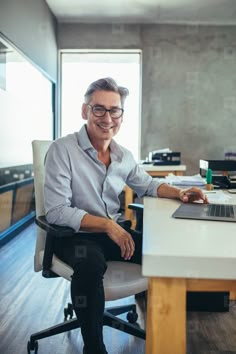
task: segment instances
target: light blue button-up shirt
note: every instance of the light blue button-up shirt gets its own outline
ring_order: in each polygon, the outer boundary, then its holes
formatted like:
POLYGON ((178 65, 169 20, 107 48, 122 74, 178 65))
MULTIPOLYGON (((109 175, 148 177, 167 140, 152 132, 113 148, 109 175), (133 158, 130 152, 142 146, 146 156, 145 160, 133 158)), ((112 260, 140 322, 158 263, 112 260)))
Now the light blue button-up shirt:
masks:
POLYGON ((97 152, 91 143, 87 134, 86 125, 84 125, 80 131, 55 140, 51 145, 48 151, 45 164, 45 183, 44 187, 46 216, 48 222, 54 224, 72 227, 77 232, 80 228, 81 221, 86 213, 96 216, 107 217, 117 221, 121 219, 119 194, 124 190, 125 183, 136 192, 139 197, 146 195, 151 196, 157 196, 157 190, 164 180, 154 179, 143 170, 134 160, 132 153, 112 140, 110 146, 110 152, 111 162, 108 168, 98 159, 97 152))

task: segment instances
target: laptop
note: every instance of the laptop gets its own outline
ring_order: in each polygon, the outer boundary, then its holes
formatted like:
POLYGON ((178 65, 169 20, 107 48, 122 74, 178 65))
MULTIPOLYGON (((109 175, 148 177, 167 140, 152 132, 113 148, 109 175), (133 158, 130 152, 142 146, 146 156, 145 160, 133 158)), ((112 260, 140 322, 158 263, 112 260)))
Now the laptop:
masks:
POLYGON ((206 220, 219 221, 236 222, 236 205, 222 204, 213 204, 195 203, 189 204, 191 203, 182 203, 176 210, 171 217, 177 218, 206 220))

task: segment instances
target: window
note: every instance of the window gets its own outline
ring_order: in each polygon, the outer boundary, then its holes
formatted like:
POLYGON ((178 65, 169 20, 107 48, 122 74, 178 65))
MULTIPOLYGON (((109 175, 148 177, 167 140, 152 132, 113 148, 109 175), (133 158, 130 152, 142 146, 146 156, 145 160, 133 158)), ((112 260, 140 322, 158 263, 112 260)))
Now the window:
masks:
POLYGON ((115 79, 119 85, 127 87, 130 93, 126 101, 125 106, 124 120, 121 128, 115 139, 120 144, 131 150, 137 161, 139 158, 139 142, 140 120, 140 71, 141 51, 130 51, 123 52, 119 51, 93 52, 63 52, 61 54, 61 68, 62 72, 61 79, 61 89, 62 93, 61 100, 61 136, 77 131, 85 122, 81 117, 81 107, 84 100, 84 93, 91 82, 103 77, 111 77, 115 79))
POLYGON ((32 163, 32 153, 31 142, 35 139, 53 139, 53 124, 54 120, 53 107, 53 83, 48 79, 9 43, 5 39, 0 37, 0 117, 1 121, 0 138, 0 168, 5 167, 29 164, 32 163))

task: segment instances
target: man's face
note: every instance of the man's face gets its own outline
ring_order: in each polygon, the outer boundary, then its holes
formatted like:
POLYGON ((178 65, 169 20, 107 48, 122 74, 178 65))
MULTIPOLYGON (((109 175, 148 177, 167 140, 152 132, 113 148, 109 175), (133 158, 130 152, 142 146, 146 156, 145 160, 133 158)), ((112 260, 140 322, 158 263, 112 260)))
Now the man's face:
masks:
POLYGON ((120 94, 110 91, 95 91, 92 96, 92 98, 88 105, 83 103, 82 110, 82 115, 83 119, 87 120, 87 130, 91 141, 93 142, 101 140, 111 140, 118 132, 123 119, 122 115, 120 118, 115 118, 115 119, 110 116, 110 112, 106 112, 106 113, 103 117, 99 117, 95 116, 92 110, 91 106, 94 107, 109 109, 116 108, 122 108, 121 103, 120 94))

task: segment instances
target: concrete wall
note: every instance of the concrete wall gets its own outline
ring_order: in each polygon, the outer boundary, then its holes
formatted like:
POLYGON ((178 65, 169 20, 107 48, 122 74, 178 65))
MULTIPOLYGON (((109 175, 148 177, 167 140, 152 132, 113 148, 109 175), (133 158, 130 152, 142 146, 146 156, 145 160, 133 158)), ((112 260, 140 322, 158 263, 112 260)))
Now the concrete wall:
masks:
POLYGON ((44 0, 0 0, 0 31, 18 48, 54 81, 57 79, 57 54, 56 31, 56 22, 44 0))
POLYGON ((139 48, 143 50, 142 104, 141 157, 145 158, 150 150, 166 147, 170 147, 174 151, 182 151, 182 162, 186 164, 190 174, 199 172, 198 164, 200 158, 213 159, 224 159, 224 152, 230 149, 236 149, 236 26, 232 27, 155 25, 97 25, 75 24, 60 24, 58 30, 58 45, 60 49, 126 49, 139 48))

